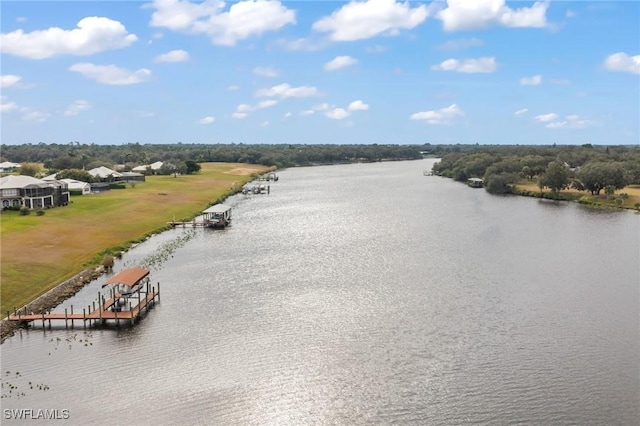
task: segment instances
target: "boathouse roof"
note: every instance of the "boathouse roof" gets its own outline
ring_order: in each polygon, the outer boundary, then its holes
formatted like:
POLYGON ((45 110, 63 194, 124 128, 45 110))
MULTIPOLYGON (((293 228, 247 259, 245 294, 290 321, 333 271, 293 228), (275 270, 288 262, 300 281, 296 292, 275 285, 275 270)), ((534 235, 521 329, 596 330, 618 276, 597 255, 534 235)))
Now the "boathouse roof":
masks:
POLYGON ((150 271, 144 268, 140 267, 134 267, 120 272, 111 278, 103 284, 103 288, 104 287, 111 284, 122 284, 127 286, 132 287, 148 275, 149 275, 150 271))
POLYGON ((223 204, 217 204, 215 205, 210 207, 203 211, 203 213, 223 213, 231 209, 231 207, 223 204))

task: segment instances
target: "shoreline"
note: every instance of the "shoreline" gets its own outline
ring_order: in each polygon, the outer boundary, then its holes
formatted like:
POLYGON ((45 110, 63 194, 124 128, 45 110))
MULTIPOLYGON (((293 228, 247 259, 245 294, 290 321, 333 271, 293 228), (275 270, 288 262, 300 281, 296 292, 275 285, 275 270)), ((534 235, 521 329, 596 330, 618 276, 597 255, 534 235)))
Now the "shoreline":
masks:
MULTIPOLYGON (((30 313, 46 313, 74 295, 88 284, 105 272, 104 267, 100 266, 93 269, 86 269, 67 280, 59 284, 17 310, 25 310, 30 313)), ((0 345, 8 338, 14 335, 17 330, 24 327, 23 323, 16 321, 10 321, 4 316, 0 323, 0 345)))
MULTIPOLYGON (((56 285, 47 291, 16 310, 24 310, 39 314, 52 310, 66 300, 73 296, 85 286, 97 278, 106 271, 103 265, 97 265, 83 270, 74 275, 70 278, 56 285)), ((7 311, 1 314, 0 329, 0 344, 4 343, 7 338, 13 336, 17 330, 24 327, 24 323, 8 320, 7 311)), ((210 203, 224 202, 228 198, 241 192, 243 185, 233 185, 230 190, 210 203)), ((141 240, 144 240, 170 229, 170 225, 165 225, 145 235, 141 240)), ((122 252, 126 252, 142 241, 139 240, 130 240, 123 243, 126 247, 122 252)), ((195 217, 201 213, 193 212, 190 217, 195 217)))

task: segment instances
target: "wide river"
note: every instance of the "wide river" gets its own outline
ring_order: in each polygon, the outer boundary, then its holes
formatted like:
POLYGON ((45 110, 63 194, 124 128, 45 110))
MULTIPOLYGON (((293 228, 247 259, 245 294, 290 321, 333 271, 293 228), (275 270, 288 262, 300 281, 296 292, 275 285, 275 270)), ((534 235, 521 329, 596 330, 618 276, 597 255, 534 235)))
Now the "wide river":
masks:
MULTIPOLYGON (((161 283, 161 303, 133 328, 83 330, 82 325, 22 331, 1 345, 3 424, 34 424, 33 420, 15 421, 15 408, 57 410, 70 418, 57 424, 213 425, 402 424, 431 425, 487 424, 580 425, 640 425, 640 217, 632 212, 591 210, 577 204, 511 196, 495 196, 440 177, 422 176, 435 160, 296 168, 278 172, 279 181, 270 183, 270 195, 232 196, 233 226, 225 230, 177 229, 155 236, 124 255, 115 271, 153 258, 152 281, 161 283)), ((67 301, 64 305, 86 306, 96 297, 104 276, 67 301)))

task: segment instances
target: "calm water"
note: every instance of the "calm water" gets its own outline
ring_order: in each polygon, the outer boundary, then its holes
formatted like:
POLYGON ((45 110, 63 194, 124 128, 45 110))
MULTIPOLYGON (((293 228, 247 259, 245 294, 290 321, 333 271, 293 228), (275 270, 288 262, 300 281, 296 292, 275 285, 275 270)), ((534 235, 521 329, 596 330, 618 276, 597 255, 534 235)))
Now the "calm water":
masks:
MULTIPOLYGON (((495 425, 512 424, 638 425, 640 415, 640 217, 630 212, 595 212, 574 204, 515 197, 500 197, 441 178, 421 175, 432 160, 304 168, 281 171, 269 195, 233 196, 234 226, 223 231, 177 229, 155 237, 126 254, 119 267, 132 266, 188 232, 194 236, 151 274, 162 286, 162 303, 132 330, 94 330, 86 337, 82 329, 26 330, 1 345, 2 371, 20 372, 21 377, 9 380, 27 395, 2 399, 2 408, 69 409, 71 424, 113 424, 123 421, 141 425, 207 424, 345 424, 495 425), (28 382, 50 386, 48 391, 30 390, 28 382), (90 346, 76 340, 87 338, 90 346)), ((85 305, 95 298, 101 282, 97 280, 66 304, 85 305)))

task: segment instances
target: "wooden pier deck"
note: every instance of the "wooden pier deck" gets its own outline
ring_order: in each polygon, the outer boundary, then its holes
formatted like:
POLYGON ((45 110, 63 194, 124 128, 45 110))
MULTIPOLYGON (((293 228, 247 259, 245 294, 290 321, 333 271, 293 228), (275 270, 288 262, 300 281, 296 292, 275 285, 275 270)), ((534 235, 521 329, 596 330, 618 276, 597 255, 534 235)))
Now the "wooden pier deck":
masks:
POLYGON ((86 308, 83 308, 81 313, 74 311, 72 305, 70 312, 66 308, 64 312, 50 313, 27 313, 26 310, 14 310, 14 313, 7 316, 7 320, 28 323, 42 320, 43 329, 46 322, 51 326, 51 321, 64 321, 67 328, 70 320, 73 327, 75 321, 82 321, 86 327, 87 321, 91 324, 97 322, 104 325, 107 320, 115 321, 118 326, 120 322, 133 324, 141 317, 144 312, 149 310, 156 302, 160 300, 160 290, 158 282, 158 288, 148 286, 146 291, 139 290, 132 295, 125 296, 120 293, 111 292, 111 297, 105 300, 102 295, 98 292, 98 306, 96 307, 95 301, 86 308), (129 301, 128 309, 123 309, 117 304, 122 300, 129 301), (132 301, 136 302, 134 306, 132 301))

